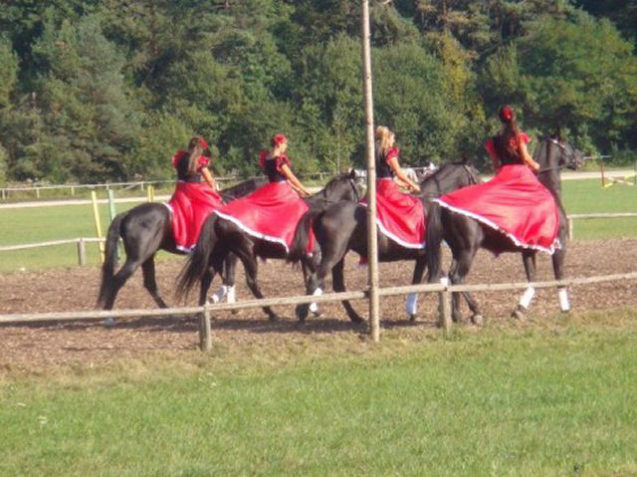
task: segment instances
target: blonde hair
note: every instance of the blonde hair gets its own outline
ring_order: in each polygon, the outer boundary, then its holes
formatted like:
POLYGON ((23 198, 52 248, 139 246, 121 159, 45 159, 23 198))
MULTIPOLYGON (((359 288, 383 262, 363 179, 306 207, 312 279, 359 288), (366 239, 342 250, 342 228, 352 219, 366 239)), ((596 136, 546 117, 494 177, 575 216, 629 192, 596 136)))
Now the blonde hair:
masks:
POLYGON ((375 133, 375 139, 376 137, 375 145, 377 154, 379 154, 384 156, 390 148, 391 138, 393 134, 391 130, 385 126, 377 126, 375 133))

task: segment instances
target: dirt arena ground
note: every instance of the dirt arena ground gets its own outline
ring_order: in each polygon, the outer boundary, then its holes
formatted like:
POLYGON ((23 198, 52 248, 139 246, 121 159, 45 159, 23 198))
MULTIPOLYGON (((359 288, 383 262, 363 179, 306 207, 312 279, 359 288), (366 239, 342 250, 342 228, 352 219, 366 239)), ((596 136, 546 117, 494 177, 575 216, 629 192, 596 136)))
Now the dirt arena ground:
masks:
MULTIPOLYGON (((196 321, 191 317, 163 317, 120 320, 114 328, 106 329, 98 322, 74 322, 15 324, 0 324, 0 370, 24 371, 45 369, 49 366, 102 364, 114 359, 141 357, 154 352, 178 353, 195 349, 198 341, 196 321)), ((99 267, 70 267, 61 269, 0 274, 0 313, 71 311, 93 309, 99 284, 99 267)), ((213 323, 213 339, 229 347, 234 343, 258 342, 264 345, 278 346, 314 334, 321 337, 334 333, 361 333, 361 329, 351 324, 340 304, 322 305, 322 318, 309 318, 306 325, 299 325, 294 317, 293 307, 277 307, 283 320, 271 324, 260 309, 221 313, 213 323)), ((637 240, 632 239, 572 242, 567 260, 567 276, 578 277, 632 272, 637 270, 637 240)), ((620 307, 637 307, 637 280, 574 287, 570 292, 573 310, 604 310, 620 307)), ((381 300, 382 327, 400 330, 413 338, 422 328, 434 328, 437 302, 434 296, 421 296, 419 304, 420 317, 416 323, 409 323, 404 312, 405 297, 388 297, 381 300)), ((480 251, 467 282, 478 283, 524 281, 525 277, 520 256, 506 253, 495 260, 488 252, 480 251)), ((260 265, 260 280, 264 293, 269 297, 302 294, 301 270, 277 261, 269 261, 260 265)), ((493 292, 476 294, 487 320, 506 320, 522 292, 493 292)), ((142 286, 141 270, 123 288, 116 303, 116 308, 153 308, 154 304, 142 286)), ((532 320, 548 319, 559 312, 556 290, 538 290, 528 317, 532 320)), ((176 304, 172 293, 173 283, 184 262, 180 260, 163 260, 157 266, 158 282, 165 299, 171 304, 176 304)), ((413 265, 407 262, 381 264, 381 286, 404 285, 410 282, 413 265)), ((362 289, 366 282, 366 270, 357 268, 357 255, 351 253, 347 260, 346 275, 348 290, 362 289)), ((553 279, 550 258, 544 254, 538 254, 539 281, 553 279)), ((238 273, 238 299, 249 297, 241 269, 238 273)), ((360 313, 366 314, 366 302, 354 302, 360 313)), ((187 304, 194 305, 196 300, 193 294, 187 304)))

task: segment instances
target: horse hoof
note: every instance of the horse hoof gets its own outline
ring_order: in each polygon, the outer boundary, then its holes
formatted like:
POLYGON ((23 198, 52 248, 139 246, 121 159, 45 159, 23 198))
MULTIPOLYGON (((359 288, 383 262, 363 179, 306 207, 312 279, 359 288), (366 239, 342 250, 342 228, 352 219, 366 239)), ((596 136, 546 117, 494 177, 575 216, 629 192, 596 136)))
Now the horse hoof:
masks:
POLYGON ((473 324, 480 327, 484 325, 484 319, 482 315, 480 314, 474 314, 471 319, 472 319, 473 324))
POLYGON ((274 314, 269 316, 269 321, 272 322, 276 322, 280 319, 278 315, 277 315, 274 314))
POLYGON ((511 313, 511 318, 516 319, 520 321, 524 321, 526 318, 525 309, 520 306, 519 306, 511 313))
POLYGON ((409 321, 413 323, 414 322, 417 320, 417 315, 415 314, 409 314, 409 321))
POLYGON ((365 322, 360 316, 350 316, 350 320, 354 323, 357 324, 361 324, 365 322))
POLYGON ((296 315, 299 321, 303 322, 307 318, 309 310, 308 306, 306 305, 298 305, 295 310, 296 315))
POLYGON ((312 313, 315 318, 319 318, 323 316, 322 312, 319 310, 315 311, 312 312, 312 313))
POLYGON ((107 328, 111 328, 115 326, 116 323, 115 318, 111 317, 108 317, 104 319, 103 326, 107 328))

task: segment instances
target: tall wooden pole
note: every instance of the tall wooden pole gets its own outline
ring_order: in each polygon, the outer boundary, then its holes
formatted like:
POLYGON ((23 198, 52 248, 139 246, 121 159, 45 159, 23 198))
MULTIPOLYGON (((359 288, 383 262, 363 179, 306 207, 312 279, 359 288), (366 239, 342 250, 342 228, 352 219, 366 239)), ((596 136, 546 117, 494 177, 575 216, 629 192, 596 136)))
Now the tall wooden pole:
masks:
POLYGON ((370 333, 373 341, 379 341, 379 297, 378 290, 379 286, 378 269, 376 212, 376 176, 375 165, 374 132, 371 63, 370 34, 369 11, 369 0, 363 0, 361 20, 362 26, 362 52, 364 95, 366 134, 367 189, 367 227, 368 231, 367 246, 369 281, 369 309, 370 333))

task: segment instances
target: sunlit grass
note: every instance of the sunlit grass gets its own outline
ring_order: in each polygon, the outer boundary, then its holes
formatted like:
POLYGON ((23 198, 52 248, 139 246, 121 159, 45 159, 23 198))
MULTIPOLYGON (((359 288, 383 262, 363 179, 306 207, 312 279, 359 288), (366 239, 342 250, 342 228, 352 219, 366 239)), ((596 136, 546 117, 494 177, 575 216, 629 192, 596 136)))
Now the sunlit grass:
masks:
POLYGON ((459 329, 450 341, 441 340, 439 332, 423 333, 422 339, 405 339, 399 332, 386 331, 380 344, 372 346, 352 332, 316 344, 306 355, 293 346, 274 350, 247 344, 228 347, 218 345, 212 356, 185 352, 175 356, 154 356, 145 362, 91 369, 74 369, 62 375, 8 378, 0 388, 0 425, 3 431, 0 465, 1 475, 293 475, 631 475, 636 473, 637 412, 636 315, 632 310, 608 314, 593 314, 548 320, 544 326, 520 327, 494 326, 477 333, 459 329))

